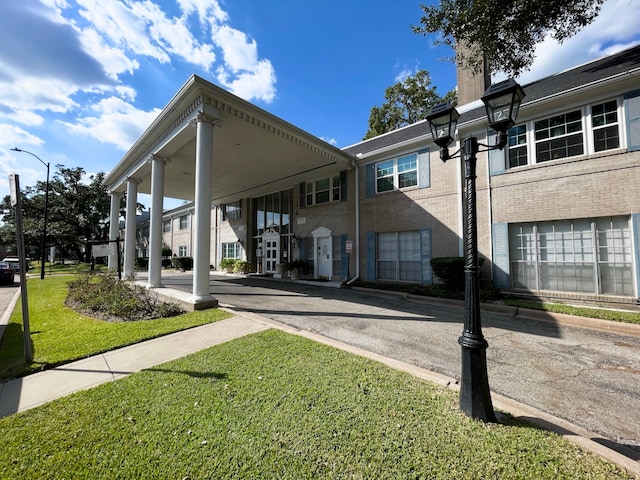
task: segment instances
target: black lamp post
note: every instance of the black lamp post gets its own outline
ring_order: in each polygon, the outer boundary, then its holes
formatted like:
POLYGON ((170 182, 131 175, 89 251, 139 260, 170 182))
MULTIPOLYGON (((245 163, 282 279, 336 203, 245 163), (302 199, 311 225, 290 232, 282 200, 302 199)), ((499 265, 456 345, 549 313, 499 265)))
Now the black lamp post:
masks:
POLYGON ((441 149, 440 156, 443 161, 453 158, 459 153, 465 162, 466 196, 465 241, 465 309, 464 330, 458 341, 462 350, 462 362, 460 401, 460 407, 467 416, 487 422, 496 422, 491 399, 487 374, 486 351, 488 344, 482 333, 480 312, 479 275, 477 248, 476 191, 476 156, 481 145, 487 150, 504 148, 507 143, 507 131, 514 125, 524 93, 521 87, 514 80, 510 79, 490 86, 481 98, 485 106, 490 127, 498 133, 497 144, 492 146, 480 144, 475 136, 467 137, 463 142, 461 150, 449 156, 448 146, 452 143, 459 115, 455 108, 447 103, 434 106, 427 117, 434 141, 441 149))
POLYGON ((39 157, 33 153, 16 147, 10 150, 14 151, 21 152, 29 154, 33 156, 46 166, 47 170, 46 188, 45 195, 44 220, 43 235, 42 239, 41 256, 41 279, 43 280, 45 276, 46 243, 47 231, 48 209, 49 182, 50 164, 45 162, 39 157))

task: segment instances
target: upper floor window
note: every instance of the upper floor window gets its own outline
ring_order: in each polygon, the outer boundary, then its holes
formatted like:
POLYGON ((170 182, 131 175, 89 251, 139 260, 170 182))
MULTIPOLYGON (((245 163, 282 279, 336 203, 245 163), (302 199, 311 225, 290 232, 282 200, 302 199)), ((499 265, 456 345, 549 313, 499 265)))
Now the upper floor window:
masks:
POLYGON ((517 125, 508 131, 508 144, 506 164, 506 168, 513 168, 529 164, 538 163, 619 148, 621 143, 618 105, 618 101, 614 99, 603 103, 596 104, 525 124, 517 125))
POLYGON ((181 215, 179 219, 179 229, 182 230, 187 229, 188 227, 188 215, 181 215))
POLYGON ((325 178, 311 182, 306 182, 305 186, 306 198, 305 203, 308 206, 336 201, 341 201, 341 187, 342 183, 340 174, 329 178, 325 178))
POLYGON ((591 114, 594 142, 594 151, 596 152, 618 148, 620 144, 618 122, 617 102, 613 100, 602 104, 591 106, 591 114))
POLYGON ((242 206, 242 200, 241 199, 229 204, 222 205, 222 209, 223 215, 223 220, 237 220, 241 218, 242 206))
POLYGON ((376 188, 377 193, 410 187, 418 185, 418 176, 417 155, 416 153, 377 163, 375 166, 376 188))
POLYGON ((171 220, 164 220, 162 225, 163 232, 170 232, 171 230, 171 220))
POLYGON ((536 155, 536 162, 541 162, 584 154, 584 143, 582 127, 582 115, 581 110, 576 110, 568 113, 557 115, 553 117, 535 122, 534 127, 536 155))

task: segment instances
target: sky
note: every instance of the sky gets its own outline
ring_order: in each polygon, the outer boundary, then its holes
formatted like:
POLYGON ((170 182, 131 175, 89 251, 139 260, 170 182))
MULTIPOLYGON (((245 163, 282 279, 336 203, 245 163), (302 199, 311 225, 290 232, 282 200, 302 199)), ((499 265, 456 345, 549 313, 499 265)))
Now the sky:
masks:
MULTIPOLYGON (((341 149, 359 142, 367 132, 370 109, 383 103, 385 89, 419 70, 427 70, 440 95, 456 87, 455 66, 446 59, 454 55, 450 49, 434 46, 435 36, 414 35, 410 26, 419 24, 423 12, 419 5, 433 0, 358 1, 326 0, 318 3, 295 0, 1 0, 0 5, 0 199, 9 194, 9 174, 19 174, 21 188, 46 180, 46 163, 53 178, 59 164, 69 168, 82 167, 88 175, 110 171, 193 73, 202 77, 341 149), (34 154, 11 151, 16 147, 34 154)), ((640 43, 640 0, 607 0, 597 20, 560 46, 548 38, 538 46, 534 67, 518 79, 521 85, 640 43)), ((176 207, 182 202, 166 198, 164 208, 176 207)), ((140 202, 150 204, 150 200, 141 194, 140 202)))

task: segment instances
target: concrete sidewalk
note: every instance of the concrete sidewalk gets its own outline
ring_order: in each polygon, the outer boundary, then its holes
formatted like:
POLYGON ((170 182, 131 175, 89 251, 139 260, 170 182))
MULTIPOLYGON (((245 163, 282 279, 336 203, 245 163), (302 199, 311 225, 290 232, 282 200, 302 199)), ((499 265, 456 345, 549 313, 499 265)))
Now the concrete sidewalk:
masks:
POLYGON ((266 324, 257 322, 236 316, 228 319, 175 333, 108 352, 0 384, 0 417, 29 409, 61 397, 127 376, 132 373, 191 354, 204 349, 248 334, 258 332, 269 328, 266 324))

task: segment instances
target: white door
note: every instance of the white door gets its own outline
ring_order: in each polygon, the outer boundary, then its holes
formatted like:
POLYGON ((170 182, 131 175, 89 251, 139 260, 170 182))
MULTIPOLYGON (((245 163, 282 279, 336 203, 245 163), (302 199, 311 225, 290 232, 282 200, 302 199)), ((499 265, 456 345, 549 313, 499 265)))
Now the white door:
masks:
POLYGON ((264 272, 269 273, 276 273, 276 264, 280 263, 280 253, 279 255, 280 248, 279 241, 280 243, 280 238, 279 234, 265 234, 263 237, 263 262, 264 272))
POLYGON ((331 279, 332 275, 332 238, 330 237, 317 238, 318 245, 317 260, 318 272, 318 276, 331 279))

